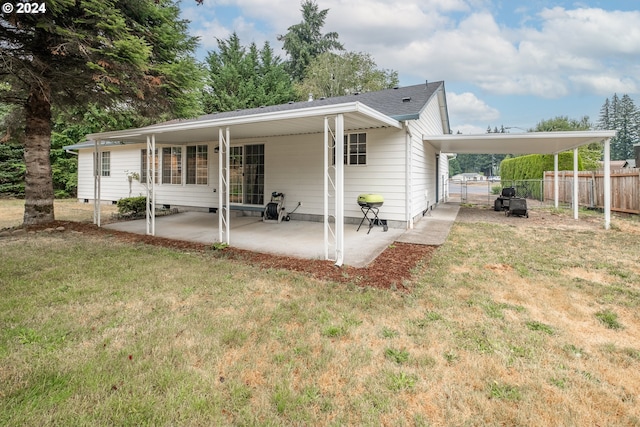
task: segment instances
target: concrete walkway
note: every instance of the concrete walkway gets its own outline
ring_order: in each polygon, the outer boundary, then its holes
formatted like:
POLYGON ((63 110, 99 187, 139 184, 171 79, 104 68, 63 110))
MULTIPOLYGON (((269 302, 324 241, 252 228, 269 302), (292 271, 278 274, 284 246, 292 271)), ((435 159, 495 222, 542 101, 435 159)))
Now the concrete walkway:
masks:
POLYGON ((460 207, 459 203, 445 203, 439 205, 416 223, 413 229, 408 230, 401 236, 397 240, 398 242, 436 246, 443 245, 457 216, 460 207))
MULTIPOLYGON (((235 247, 252 251, 310 259, 324 259, 324 225, 318 222, 296 221, 277 223, 265 223, 258 217, 235 216, 230 218, 230 244, 235 247)), ((395 242, 401 242, 436 246, 444 243, 459 210, 459 204, 441 204, 415 224, 415 228, 411 230, 389 228, 385 233, 381 227, 373 227, 368 235, 366 224, 357 232, 357 225, 345 224, 345 245, 344 264, 356 267, 364 267, 370 263, 390 245, 395 242)), ((155 235, 159 237, 210 244, 218 242, 218 214, 199 212, 184 212, 179 214, 157 217, 155 235)), ((134 220, 108 224, 104 228, 140 234, 146 234, 146 220, 134 220)), ((333 257, 333 248, 330 248, 329 255, 333 257)))

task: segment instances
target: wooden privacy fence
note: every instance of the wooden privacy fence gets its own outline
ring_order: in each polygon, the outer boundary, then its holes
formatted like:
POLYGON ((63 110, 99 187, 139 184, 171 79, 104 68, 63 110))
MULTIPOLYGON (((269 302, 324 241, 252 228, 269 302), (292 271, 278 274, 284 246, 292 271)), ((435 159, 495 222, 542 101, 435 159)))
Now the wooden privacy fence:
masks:
MULTIPOLYGON (((611 171, 611 211, 640 214, 640 169, 634 168, 611 171)), ((585 206, 593 208, 604 208, 604 171, 580 171, 577 176, 578 180, 579 206, 585 206)), ((571 203, 573 190, 573 171, 558 171, 559 187, 559 203, 571 203)), ((544 177, 544 200, 554 201, 554 187, 553 183, 554 171, 546 171, 544 177)))

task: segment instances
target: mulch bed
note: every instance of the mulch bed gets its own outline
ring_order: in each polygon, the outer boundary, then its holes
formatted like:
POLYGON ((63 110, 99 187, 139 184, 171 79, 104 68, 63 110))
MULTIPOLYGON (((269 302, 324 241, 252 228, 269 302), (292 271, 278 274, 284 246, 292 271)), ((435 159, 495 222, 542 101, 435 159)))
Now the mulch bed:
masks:
POLYGON ((363 268, 348 266, 337 267, 330 261, 304 259, 256 252, 229 247, 219 250, 213 249, 213 245, 194 242, 190 242, 104 229, 88 223, 60 221, 56 221, 46 224, 27 227, 27 231, 46 231, 55 232, 56 228, 64 227, 64 232, 73 231, 89 235, 112 236, 121 241, 132 243, 141 243, 180 250, 219 253, 227 259, 258 265, 265 269, 284 269, 303 273, 320 280, 342 283, 350 283, 358 286, 409 291, 408 282, 410 281, 415 268, 428 262, 437 247, 404 243, 395 243, 389 247, 369 265, 363 268))

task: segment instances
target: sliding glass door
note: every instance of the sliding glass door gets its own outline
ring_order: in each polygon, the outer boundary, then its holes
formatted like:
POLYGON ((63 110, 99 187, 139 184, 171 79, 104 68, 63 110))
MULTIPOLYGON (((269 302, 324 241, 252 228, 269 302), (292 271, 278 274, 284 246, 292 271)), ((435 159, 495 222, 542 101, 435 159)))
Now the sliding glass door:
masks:
POLYGON ((234 146, 230 147, 230 160, 229 164, 230 176, 229 184, 230 186, 230 203, 260 205, 264 205, 264 144, 254 144, 256 145, 234 146))

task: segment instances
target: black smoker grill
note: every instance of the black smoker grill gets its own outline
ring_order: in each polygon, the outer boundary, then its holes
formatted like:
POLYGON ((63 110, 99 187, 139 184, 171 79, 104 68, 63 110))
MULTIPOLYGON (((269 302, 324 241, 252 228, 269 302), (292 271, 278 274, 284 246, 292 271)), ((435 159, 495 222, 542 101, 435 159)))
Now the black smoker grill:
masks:
POLYGON ((378 219, 379 207, 383 206, 384 200, 383 196, 375 194, 359 194, 357 201, 363 214, 363 217, 357 230, 358 232, 365 219, 368 221, 369 229, 367 233, 368 235, 374 225, 382 225, 385 232, 388 230, 386 220, 382 220, 378 219))
POLYGON ((500 211, 507 210, 509 207, 510 200, 516 196, 515 188, 511 187, 506 187, 502 189, 501 194, 494 202, 494 211, 500 211))
POLYGON ((527 218, 529 217, 527 207, 527 203, 525 198, 520 198, 514 197, 509 200, 509 204, 508 208, 505 213, 506 216, 523 216, 527 218))
POLYGON ((514 187, 507 187, 503 188, 500 196, 494 201, 494 211, 505 211, 505 216, 522 216, 529 217, 527 207, 527 203, 525 198, 516 197, 516 193, 514 187))

